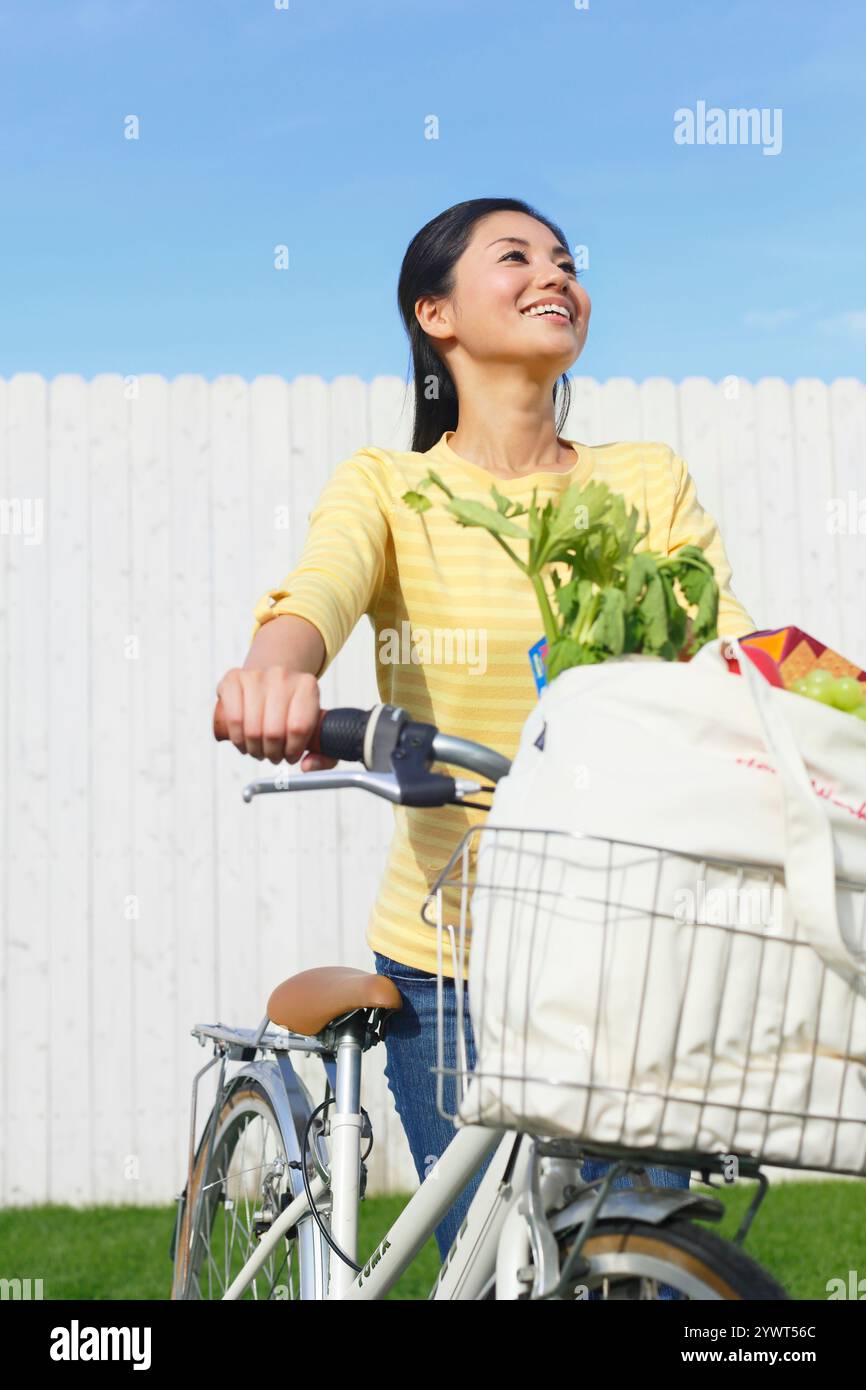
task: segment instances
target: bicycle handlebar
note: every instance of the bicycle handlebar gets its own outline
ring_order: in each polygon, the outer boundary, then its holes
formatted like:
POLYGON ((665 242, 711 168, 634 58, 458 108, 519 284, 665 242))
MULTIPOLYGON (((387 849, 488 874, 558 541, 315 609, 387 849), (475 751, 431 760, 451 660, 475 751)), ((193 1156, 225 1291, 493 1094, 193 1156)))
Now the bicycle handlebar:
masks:
MULTIPOLYGON (((352 707, 321 711, 306 751, 341 760, 360 762, 372 774, 327 772, 311 773, 291 779, 293 787, 358 785, 394 801, 415 805, 479 804, 457 800, 457 793, 480 790, 477 785, 458 783, 452 778, 429 772, 431 762, 441 762, 464 768, 495 782, 508 773, 511 761, 490 747, 439 731, 434 725, 413 721, 405 709, 396 706, 379 704, 367 711, 352 707)), ((230 738, 220 699, 214 711, 213 731, 218 742, 230 738)), ((275 784, 254 783, 248 791, 285 790, 285 779, 278 779, 275 784)))
MULTIPOLYGON (((349 708, 326 711, 320 710, 317 724, 306 751, 340 759, 363 761, 363 740, 369 716, 372 711, 349 708), (324 728, 325 747, 321 746, 324 728)), ((226 723, 221 701, 218 699, 214 714, 214 736, 217 741, 227 741, 230 736, 226 723)))

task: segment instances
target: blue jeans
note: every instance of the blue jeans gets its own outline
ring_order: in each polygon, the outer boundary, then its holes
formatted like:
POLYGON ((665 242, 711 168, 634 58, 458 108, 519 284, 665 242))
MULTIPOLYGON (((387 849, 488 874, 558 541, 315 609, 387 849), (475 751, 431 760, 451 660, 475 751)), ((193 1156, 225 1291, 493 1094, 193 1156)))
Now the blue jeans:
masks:
MULTIPOLYGON (((421 1183, 456 1133, 453 1123, 439 1114, 436 1101, 437 1076, 431 1069, 437 1065, 436 1045, 437 976, 433 973, 419 970, 374 951, 376 972, 394 980, 403 998, 403 1007, 389 1016, 385 1037, 386 1059, 385 1073, 421 1183)), ((435 1230, 442 1261, 447 1254, 493 1154, 489 1154, 435 1230)), ((444 980, 443 1008, 445 1032, 444 1066, 456 1067, 456 991, 454 979, 444 980)), ((691 1176, 687 1170, 671 1168, 647 1168, 650 1181, 658 1187, 689 1188, 691 1176)), ((476 1052, 468 1004, 468 990, 464 982, 463 1014, 468 1069, 475 1067, 476 1052)), ((612 1165, 599 1159, 585 1159, 580 1173, 585 1182, 599 1178, 612 1165)), ((444 1108, 453 1113, 457 1107, 454 1077, 444 1077, 444 1108)), ((632 1180, 623 1174, 614 1179, 611 1188, 632 1187, 632 1180)), ((679 1298, 669 1286, 660 1285, 659 1296, 665 1298, 679 1298)))
MULTIPOLYGON (((385 1037, 386 1058, 385 1073, 410 1149, 420 1183, 424 1181, 434 1163, 455 1137, 456 1129, 437 1109, 437 1077, 430 1069, 436 1066, 437 977, 374 951, 376 972, 394 980, 403 998, 403 1007, 389 1016, 385 1037)), ((443 1262, 493 1155, 489 1154, 436 1228, 436 1237, 443 1262)), ((456 1068, 456 992, 453 980, 444 980, 443 1005, 445 1033, 444 1066, 456 1068)), ((464 1030, 468 1068, 474 1068, 476 1060, 474 1041, 468 1010, 468 992, 464 984, 464 1030)), ((443 1108, 452 1113, 457 1109, 455 1078, 447 1075, 444 1079, 443 1108)))

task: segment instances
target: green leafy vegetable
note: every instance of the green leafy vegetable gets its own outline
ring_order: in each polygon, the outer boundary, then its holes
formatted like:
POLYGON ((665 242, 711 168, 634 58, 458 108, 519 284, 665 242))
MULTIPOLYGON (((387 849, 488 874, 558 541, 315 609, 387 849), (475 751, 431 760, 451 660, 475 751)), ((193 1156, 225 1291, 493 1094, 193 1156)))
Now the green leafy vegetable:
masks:
POLYGON ((432 469, 417 486, 424 491, 406 491, 402 501, 420 513, 433 505, 425 490, 436 486, 446 495, 445 508, 461 526, 485 528, 527 577, 535 591, 548 644, 547 673, 550 681, 564 669, 631 653, 649 653, 666 660, 687 659, 717 635, 719 591, 712 567, 701 548, 688 544, 669 556, 636 550, 649 532, 639 530, 639 512, 601 481, 570 485, 555 504, 551 499, 539 508, 534 488, 529 508, 508 498, 491 486, 492 507, 478 501, 458 499, 432 469), (552 565, 565 566, 570 575, 565 581, 552 565))

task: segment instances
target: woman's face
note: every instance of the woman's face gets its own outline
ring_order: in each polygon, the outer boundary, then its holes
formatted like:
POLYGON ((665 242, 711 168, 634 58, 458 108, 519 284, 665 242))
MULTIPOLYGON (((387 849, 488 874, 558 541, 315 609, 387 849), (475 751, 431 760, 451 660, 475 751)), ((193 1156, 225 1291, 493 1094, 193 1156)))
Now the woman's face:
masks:
POLYGON ((541 365, 553 381, 575 361, 584 347, 591 309, 589 296, 577 280, 571 254, 544 224, 524 213, 499 210, 476 222, 470 242, 455 265, 455 290, 447 300, 419 299, 415 311, 422 329, 439 341, 442 353, 449 357, 458 345, 471 359, 541 365), (530 306, 549 300, 567 312, 527 312, 530 306))

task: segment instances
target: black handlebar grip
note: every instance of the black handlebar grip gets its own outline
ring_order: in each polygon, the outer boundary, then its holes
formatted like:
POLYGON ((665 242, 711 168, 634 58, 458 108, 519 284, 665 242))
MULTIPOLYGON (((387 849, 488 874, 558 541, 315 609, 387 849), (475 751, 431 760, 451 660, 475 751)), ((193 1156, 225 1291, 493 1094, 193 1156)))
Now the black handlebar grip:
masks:
POLYGON ((320 721, 317 738, 312 741, 309 751, 317 752, 326 757, 342 760, 362 762, 365 735, 372 710, 365 711, 355 708, 339 708, 326 711, 320 721))

